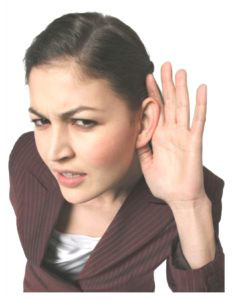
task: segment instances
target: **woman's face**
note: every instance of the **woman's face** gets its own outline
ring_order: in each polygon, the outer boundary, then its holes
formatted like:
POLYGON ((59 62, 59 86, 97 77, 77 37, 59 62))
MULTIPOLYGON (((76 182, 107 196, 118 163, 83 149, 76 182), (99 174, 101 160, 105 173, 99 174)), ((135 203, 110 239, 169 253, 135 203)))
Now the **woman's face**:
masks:
POLYGON ((139 122, 135 122, 133 126, 130 125, 130 114, 125 103, 116 96, 110 88, 106 80, 100 79, 89 79, 81 80, 76 68, 67 63, 57 65, 33 67, 30 74, 29 81, 30 107, 45 117, 42 118, 34 113, 30 112, 31 120, 42 119, 42 121, 36 121, 34 133, 37 149, 41 157, 53 175, 57 178, 56 170, 71 170, 75 172, 82 172, 87 174, 81 184, 74 187, 67 187, 59 184, 60 190, 67 201, 74 204, 83 203, 92 200, 98 200, 94 203, 112 202, 125 193, 130 185, 134 185, 142 175, 135 150, 136 138, 140 129, 139 122), (82 106, 94 107, 94 110, 82 110, 65 119, 61 119, 59 115, 82 106), (89 120, 88 122, 82 120, 89 120))

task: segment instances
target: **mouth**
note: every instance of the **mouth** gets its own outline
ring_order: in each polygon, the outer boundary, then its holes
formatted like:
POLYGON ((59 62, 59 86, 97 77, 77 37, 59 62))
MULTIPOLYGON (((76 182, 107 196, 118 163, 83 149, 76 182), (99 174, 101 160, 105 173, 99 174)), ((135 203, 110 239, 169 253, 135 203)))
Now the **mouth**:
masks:
POLYGON ((66 169, 61 170, 57 169, 54 169, 55 174, 56 173, 63 174, 65 176, 69 176, 70 174, 70 176, 74 175, 72 176, 79 175, 83 175, 87 174, 83 172, 78 170, 79 171, 66 169))
POLYGON ((68 171, 70 172, 65 171, 67 172, 59 172, 57 173, 65 177, 70 178, 78 176, 82 176, 86 174, 84 173, 72 172, 68 171))
POLYGON ((77 186, 81 183, 82 183, 86 176, 86 174, 70 173, 63 172, 56 172, 56 177, 58 181, 61 185, 63 185, 67 187, 73 187, 77 186))

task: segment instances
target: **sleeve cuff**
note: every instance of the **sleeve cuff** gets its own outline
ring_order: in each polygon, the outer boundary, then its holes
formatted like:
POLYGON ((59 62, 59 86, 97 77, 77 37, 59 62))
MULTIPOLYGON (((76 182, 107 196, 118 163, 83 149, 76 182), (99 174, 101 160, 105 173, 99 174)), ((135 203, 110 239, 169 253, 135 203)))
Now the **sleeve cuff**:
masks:
POLYGON ((167 277, 168 283, 170 287, 173 291, 179 292, 183 291, 184 292, 224 292, 224 255, 222 247, 219 238, 215 236, 216 240, 216 252, 214 260, 208 263, 200 268, 196 269, 191 269, 191 268, 183 254, 180 244, 179 238, 176 239, 173 244, 171 254, 168 258, 166 266, 167 270, 167 277))

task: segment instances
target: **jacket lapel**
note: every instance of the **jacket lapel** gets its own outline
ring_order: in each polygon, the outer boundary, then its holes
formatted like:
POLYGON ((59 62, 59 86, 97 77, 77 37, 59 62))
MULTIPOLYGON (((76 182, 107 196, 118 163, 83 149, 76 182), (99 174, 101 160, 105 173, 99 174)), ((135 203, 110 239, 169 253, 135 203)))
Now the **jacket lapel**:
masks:
MULTIPOLYGON (((25 180, 25 188, 23 224, 23 230, 21 234, 22 239, 25 246, 25 252, 26 256, 36 264, 39 265, 43 258, 50 235, 57 219, 60 211, 65 200, 63 198, 55 189, 49 190, 43 185, 33 173, 27 172, 25 180)), ((50 184, 50 181, 47 181, 48 185, 50 184)))
MULTIPOLYGON (((165 222, 157 225, 157 222, 153 222, 163 213, 168 214, 173 221, 171 212, 163 201, 153 196, 146 184, 144 177, 142 177, 128 196, 104 234, 94 249, 85 266, 79 276, 79 280, 96 275, 114 266, 126 261, 129 256, 134 252, 138 250, 151 240, 156 238, 156 231, 158 235, 162 229, 166 224, 165 222), (158 207, 152 206, 150 202, 160 204, 158 207)), ((171 223, 173 227, 173 222, 171 222, 171 223)))

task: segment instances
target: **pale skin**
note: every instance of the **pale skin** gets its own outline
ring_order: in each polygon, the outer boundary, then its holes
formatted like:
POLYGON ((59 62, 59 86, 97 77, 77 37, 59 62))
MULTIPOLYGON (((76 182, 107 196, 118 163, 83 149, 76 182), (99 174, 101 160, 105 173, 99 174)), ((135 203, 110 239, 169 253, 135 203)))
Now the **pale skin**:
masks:
MULTIPOLYGON (((136 141, 141 125, 139 121, 131 126, 129 120, 130 115, 124 101, 113 93, 106 80, 99 80, 87 78, 82 78, 80 69, 73 63, 69 61, 62 62, 60 61, 53 65, 33 67, 29 79, 30 106, 45 117, 43 119, 30 111, 31 119, 36 120, 35 133, 35 140, 38 152, 50 171, 55 176, 55 169, 67 169, 85 172, 87 175, 85 180, 78 188, 70 188, 59 185, 61 192, 66 200, 65 207, 62 211, 60 230, 69 233, 82 234, 92 236, 102 236, 106 229, 136 183, 141 177, 142 173, 135 149, 136 141), (58 115, 83 105, 97 108, 101 111, 82 111, 73 115, 63 122, 58 115), (97 122, 97 125, 83 123, 83 119, 97 122)), ((143 111, 150 123, 153 118, 152 111, 148 104, 143 111)))
POLYGON ((168 61, 161 66, 162 93, 164 98, 163 106, 153 75, 147 75, 146 81, 149 97, 144 100, 140 111, 133 126, 128 125, 129 112, 125 109, 125 105, 112 92, 104 81, 78 81, 69 66, 56 67, 32 68, 29 85, 31 105, 45 116, 47 120, 46 124, 40 129, 35 129, 35 136, 38 152, 52 173, 54 168, 80 169, 86 172, 88 176, 80 189, 73 189, 60 187, 63 195, 72 208, 67 231, 95 236, 102 235, 132 188, 143 174, 147 184, 153 195, 164 200, 172 210, 176 223, 182 249, 186 259, 192 268, 199 268, 214 259, 215 253, 215 242, 210 199, 206 195, 203 182, 202 151, 202 139, 206 115, 206 85, 201 85, 197 91, 195 112, 191 128, 189 126, 189 102, 186 78, 186 71, 180 69, 176 74, 175 86, 172 80, 172 72, 171 65, 168 61), (96 120, 99 124, 92 129, 84 130, 82 126, 76 127, 71 123, 59 121, 57 115, 79 105, 87 105, 105 109, 105 113, 82 112, 72 118, 96 120), (152 140, 153 154, 147 145, 152 140), (82 226, 88 221, 88 227, 82 226), (92 225, 88 220, 94 220, 92 225), (98 228, 94 230, 99 223, 98 228))
POLYGON ((175 85, 172 79, 172 67, 170 62, 166 62, 161 68, 162 92, 164 100, 164 106, 158 94, 156 84, 153 76, 149 74, 146 79, 147 87, 149 93, 157 102, 160 108, 160 117, 156 124, 152 137, 153 154, 148 146, 146 145, 138 149, 141 166, 147 184, 153 195, 162 199, 169 205, 174 215, 183 252, 192 269, 199 268, 213 260, 215 256, 216 240, 215 242, 211 205, 211 201, 207 196, 205 191, 203 179, 202 152, 202 139, 206 116, 207 92, 206 85, 202 84, 197 90, 195 109, 191 129, 189 125, 189 100, 187 84, 187 74, 185 70, 179 70, 175 76, 175 85))

